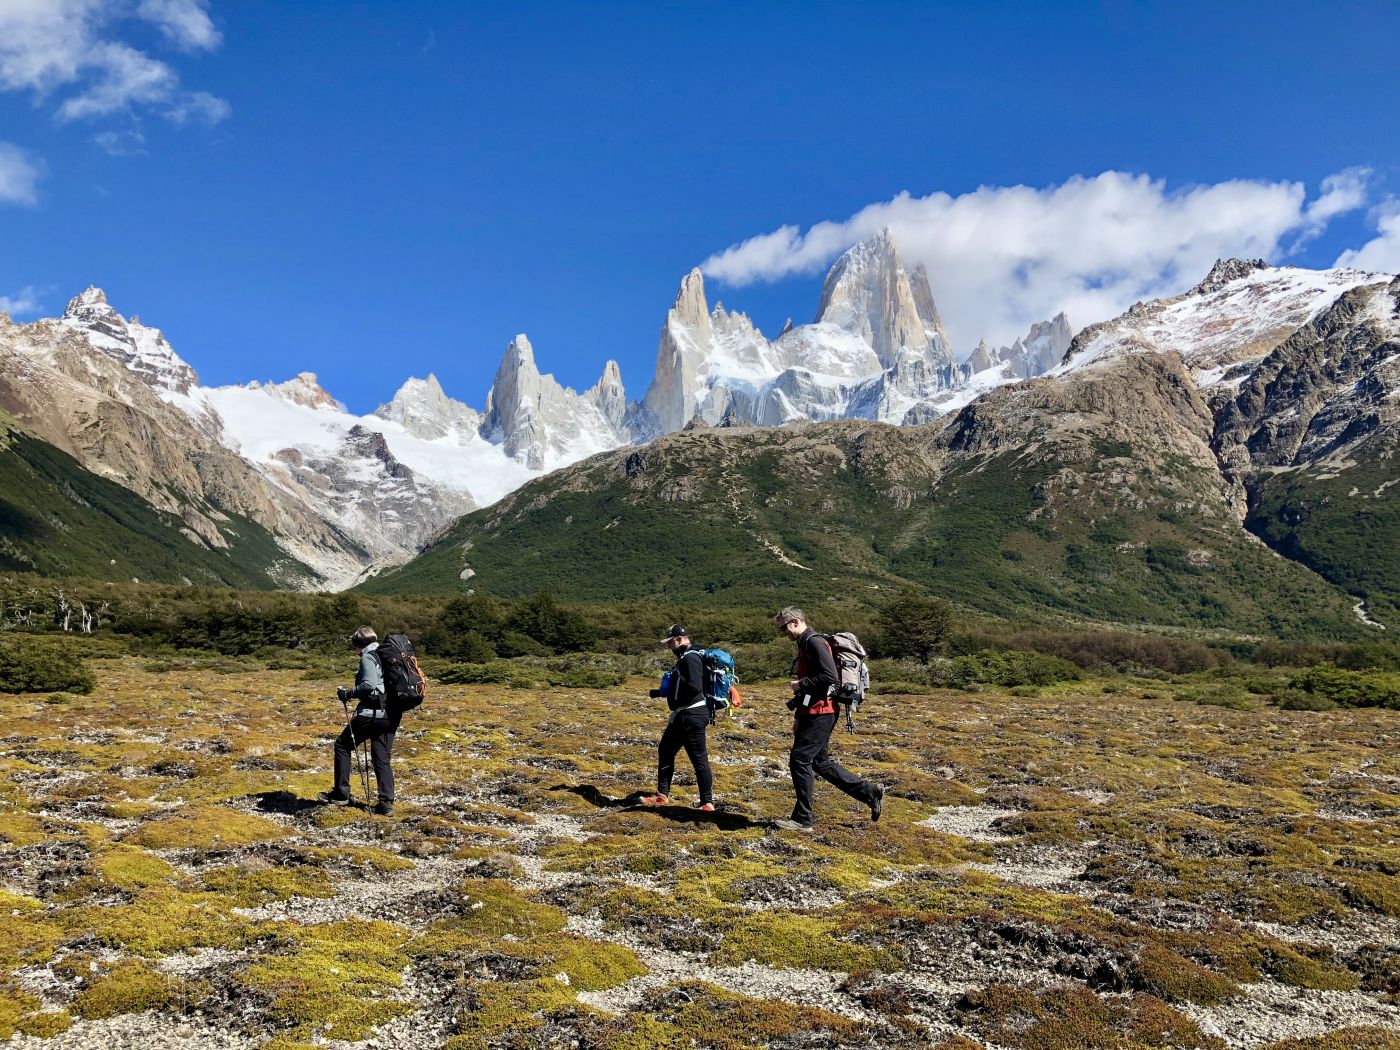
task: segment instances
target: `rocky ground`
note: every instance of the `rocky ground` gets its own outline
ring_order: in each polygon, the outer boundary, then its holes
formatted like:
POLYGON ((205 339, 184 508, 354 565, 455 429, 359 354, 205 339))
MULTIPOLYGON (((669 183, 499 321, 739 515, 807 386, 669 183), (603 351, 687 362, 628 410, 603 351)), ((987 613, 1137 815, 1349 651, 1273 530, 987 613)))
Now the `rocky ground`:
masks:
POLYGON ((1322 1050, 1400 1047, 1400 726, 1395 712, 1228 710, 1174 700, 1170 685, 1141 690, 1091 681, 1015 697, 997 691, 872 699, 859 735, 837 734, 839 757, 890 787, 882 822, 828 786, 818 786, 818 830, 783 834, 767 823, 790 807, 780 690, 755 686, 749 707, 711 731, 721 810, 697 814, 687 769, 672 807, 646 812, 628 804, 649 785, 662 718, 640 679, 623 689, 538 691, 491 686, 438 686, 397 744, 401 804, 394 818, 319 803, 339 711, 329 682, 291 671, 167 671, 130 658, 100 662, 94 696, 5 697, 0 852, 0 1036, 24 1047, 254 1048, 333 1047, 866 1047, 1019 1048, 1178 1047, 1322 1050))

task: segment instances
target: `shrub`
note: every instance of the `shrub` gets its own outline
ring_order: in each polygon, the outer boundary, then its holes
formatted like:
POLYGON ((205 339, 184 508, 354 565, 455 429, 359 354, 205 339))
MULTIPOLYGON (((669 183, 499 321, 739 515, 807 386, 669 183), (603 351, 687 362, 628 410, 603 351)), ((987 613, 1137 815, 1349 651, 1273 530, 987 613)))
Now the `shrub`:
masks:
POLYGON ((85 662, 69 646, 34 636, 23 636, 0 641, 0 692, 23 693, 67 692, 87 695, 92 692, 96 684, 95 676, 85 662))
POLYGON ((1308 711, 1325 711, 1334 710, 1339 706, 1334 702, 1324 697, 1297 689, 1284 689, 1275 694, 1272 699, 1277 706, 1285 710, 1308 711))
POLYGON ((949 633, 954 614, 952 607, 945 601, 925 596, 911 590, 900 591, 891 603, 880 612, 878 622, 879 633, 875 640, 879 655, 887 657, 911 656, 926 663, 934 653, 940 651, 949 633))
POLYGON ((1068 661, 1042 653, 992 650, 984 649, 972 654, 934 661, 928 668, 928 677, 932 684, 964 689, 974 684, 988 684, 1006 687, 1027 686, 1045 686, 1067 681, 1080 680, 1083 676, 1078 667, 1068 661))
POLYGON ((1400 676, 1383 672, 1363 672, 1344 669, 1325 664, 1304 671, 1290 679, 1289 687, 1327 700, 1341 707, 1379 707, 1400 710, 1400 676))
POLYGON ((1243 689, 1231 682, 1205 684, 1197 687, 1186 689, 1177 694, 1178 699, 1200 705, 1221 707, 1233 710, 1250 710, 1254 707, 1247 699, 1243 689))

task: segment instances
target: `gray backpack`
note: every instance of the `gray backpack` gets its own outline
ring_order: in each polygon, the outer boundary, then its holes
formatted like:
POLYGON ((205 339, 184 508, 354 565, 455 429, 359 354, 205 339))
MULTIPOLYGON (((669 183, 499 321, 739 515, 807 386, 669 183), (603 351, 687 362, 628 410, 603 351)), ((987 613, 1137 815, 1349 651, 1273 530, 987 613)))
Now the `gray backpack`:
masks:
POLYGON ((870 683, 868 668, 865 661, 867 653, 857 637, 848 631, 822 635, 831 647, 837 668, 838 680, 830 696, 845 709, 847 731, 856 732, 853 716, 863 702, 870 683))

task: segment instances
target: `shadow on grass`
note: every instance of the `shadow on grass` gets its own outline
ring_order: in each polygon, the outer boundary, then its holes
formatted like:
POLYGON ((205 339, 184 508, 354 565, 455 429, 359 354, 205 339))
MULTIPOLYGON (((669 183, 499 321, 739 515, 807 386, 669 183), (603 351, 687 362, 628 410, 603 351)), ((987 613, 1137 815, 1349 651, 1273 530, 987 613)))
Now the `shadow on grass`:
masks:
POLYGON ((261 792, 253 796, 258 811, 291 816, 300 816, 332 804, 320 799, 304 799, 291 792, 283 790, 261 792))
POLYGON ((597 808, 616 809, 643 809, 672 822, 683 824, 709 825, 725 831, 734 831, 768 826, 768 820, 754 820, 745 814, 725 809, 722 802, 714 812, 704 812, 683 805, 671 805, 644 807, 640 805, 640 800, 647 792, 635 791, 621 798, 610 797, 592 784, 557 784, 549 790, 575 794, 597 808))

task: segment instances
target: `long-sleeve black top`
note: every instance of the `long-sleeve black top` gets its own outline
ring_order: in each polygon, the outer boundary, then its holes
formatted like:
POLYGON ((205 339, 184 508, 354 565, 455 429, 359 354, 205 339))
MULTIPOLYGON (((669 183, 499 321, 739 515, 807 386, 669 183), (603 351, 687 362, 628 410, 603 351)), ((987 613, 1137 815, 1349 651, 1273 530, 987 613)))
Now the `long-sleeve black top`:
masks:
POLYGON ((703 651, 692 646, 686 646, 676 650, 676 668, 672 674, 669 693, 667 697, 668 707, 672 712, 696 705, 705 699, 704 688, 703 651))
POLYGON ((830 645, 810 627, 799 638, 797 642, 799 673, 804 675, 799 681, 795 693, 799 695, 808 695, 815 699, 827 697, 831 690, 839 681, 837 666, 830 645))

